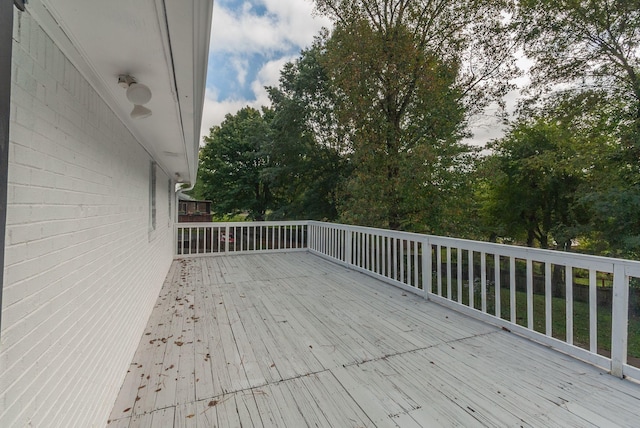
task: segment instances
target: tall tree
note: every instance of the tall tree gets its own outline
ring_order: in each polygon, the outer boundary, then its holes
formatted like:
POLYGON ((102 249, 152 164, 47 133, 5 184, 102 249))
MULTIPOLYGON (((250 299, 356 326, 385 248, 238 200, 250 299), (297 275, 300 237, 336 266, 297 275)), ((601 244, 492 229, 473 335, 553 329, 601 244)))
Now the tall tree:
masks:
POLYGON ((571 245, 571 239, 575 238, 577 222, 574 215, 575 195, 581 182, 581 175, 573 170, 570 160, 576 155, 576 149, 569 134, 555 123, 538 120, 532 123, 520 123, 513 127, 506 137, 490 145, 495 152, 486 162, 487 174, 490 180, 485 190, 485 199, 484 212, 494 226, 494 233, 517 241, 524 240, 528 246, 537 246, 548 249, 555 241, 560 249, 565 249, 571 245))
POLYGON ((603 90, 613 97, 623 101, 629 118, 635 121, 640 119, 640 0, 519 0, 515 22, 525 54, 535 61, 531 74, 534 86, 546 90, 556 90, 558 84, 569 84, 572 89, 580 90, 585 87, 603 90))
POLYGON ((270 138, 268 111, 262 112, 246 106, 234 115, 228 114, 220 125, 211 128, 209 137, 205 137, 205 145, 200 151, 199 158, 198 183, 195 190, 199 197, 211 200, 214 216, 220 217, 247 212, 249 220, 264 221, 267 210, 273 205, 273 199, 269 184, 261 177, 269 161, 263 150, 270 138))
POLYGON ((271 122, 272 138, 266 147, 271 161, 264 175, 269 181, 280 203, 270 216, 275 218, 333 220, 337 219, 336 191, 347 174, 346 149, 350 131, 336 120, 335 109, 337 95, 331 86, 325 70, 321 63, 325 51, 322 38, 317 38, 312 47, 302 51, 300 57, 283 68, 278 86, 267 88, 274 112, 271 122))
POLYGON ((508 85, 487 83, 511 75, 508 37, 495 37, 501 25, 499 12, 504 3, 492 1, 338 0, 316 0, 318 11, 335 19, 336 27, 327 44, 326 66, 332 83, 341 97, 336 109, 340 123, 347 124, 353 129, 350 148, 353 173, 344 190, 340 209, 343 220, 361 224, 435 232, 441 230, 443 208, 448 198, 453 195, 464 167, 464 155, 468 150, 460 144, 467 116, 483 107, 491 95, 503 94, 508 85), (482 50, 485 55, 475 63, 465 61, 465 55, 482 50))
POLYGON ((550 91, 580 92, 586 89, 597 91, 608 107, 609 123, 614 124, 616 146, 613 152, 603 147, 608 156, 602 157, 594 170, 595 180, 591 181, 590 191, 585 193, 583 200, 591 210, 591 224, 593 231, 601 233, 601 238, 608 242, 616 255, 638 254, 640 250, 640 213, 637 209, 640 188, 640 0, 521 0, 514 20, 524 51, 535 62, 531 71, 533 87, 541 92, 550 91))
POLYGON ((483 203, 482 213, 487 227, 494 235, 525 242, 528 246, 551 247, 568 250, 574 238, 590 234, 589 224, 591 209, 584 197, 601 177, 602 165, 616 147, 616 124, 610 121, 610 106, 605 103, 598 92, 588 91, 577 94, 559 94, 541 108, 523 111, 521 117, 511 128, 505 137, 490 144, 493 154, 486 159, 482 169, 484 178, 479 188, 483 203))

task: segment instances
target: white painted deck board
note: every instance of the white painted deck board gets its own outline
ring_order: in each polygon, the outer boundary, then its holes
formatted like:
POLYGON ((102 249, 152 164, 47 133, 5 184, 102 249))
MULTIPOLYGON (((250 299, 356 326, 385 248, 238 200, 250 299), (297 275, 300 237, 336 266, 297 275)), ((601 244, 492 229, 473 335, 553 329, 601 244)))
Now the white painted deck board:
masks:
POLYGON ((109 427, 173 426, 178 427, 397 427, 468 426, 637 426, 640 415, 640 386, 602 373, 596 368, 502 330, 457 313, 369 277, 306 253, 293 253, 220 256, 175 261, 168 276, 113 411, 109 427))

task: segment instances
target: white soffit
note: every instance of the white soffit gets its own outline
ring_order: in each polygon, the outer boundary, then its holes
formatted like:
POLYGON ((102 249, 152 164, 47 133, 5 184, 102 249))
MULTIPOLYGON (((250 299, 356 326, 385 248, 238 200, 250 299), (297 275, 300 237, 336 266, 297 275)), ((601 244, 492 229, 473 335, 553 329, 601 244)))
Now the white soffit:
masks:
POLYGON ((195 180, 200 126, 204 96, 213 0, 30 0, 26 8, 47 32, 146 149, 166 172, 172 175, 178 172, 185 181, 195 180), (152 110, 152 116, 134 121, 129 115, 133 107, 126 97, 125 90, 116 83, 119 74, 130 74, 139 82, 149 87, 152 93, 152 100, 144 106, 152 110))

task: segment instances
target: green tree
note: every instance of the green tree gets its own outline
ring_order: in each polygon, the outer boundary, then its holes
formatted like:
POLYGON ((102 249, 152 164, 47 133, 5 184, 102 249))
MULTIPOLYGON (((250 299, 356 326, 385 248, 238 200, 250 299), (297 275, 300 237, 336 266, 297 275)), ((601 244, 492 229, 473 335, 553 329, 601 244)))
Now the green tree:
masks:
POLYGON ((234 115, 228 114, 220 125, 211 128, 209 137, 205 137, 205 146, 200 150, 199 161, 198 179, 195 191, 198 196, 212 201, 212 209, 216 217, 246 213, 251 220, 261 221, 265 219, 266 212, 274 203, 269 184, 262 176, 263 172, 268 165, 269 159, 263 149, 270 140, 269 111, 265 110, 264 113, 246 106, 234 115))
POLYGON ((525 54, 536 62, 530 72, 535 87, 545 90, 556 90, 558 84, 569 84, 572 89, 580 91, 586 88, 603 90, 624 107, 628 118, 634 121, 640 119, 640 0, 519 0, 515 22, 525 54))
POLYGON ((331 86, 321 61, 324 51, 323 41, 318 37, 312 47, 302 51, 300 57, 283 68, 278 86, 267 88, 273 108, 274 115, 271 121, 272 138, 265 149, 269 155, 271 162, 264 174, 278 198, 279 205, 270 216, 274 218, 332 220, 337 219, 336 191, 348 173, 348 165, 345 154, 349 131, 337 121, 334 110, 337 95, 331 86))
POLYGON ((481 109, 492 96, 504 93, 508 85, 504 84, 513 71, 510 61, 508 37, 496 37, 501 24, 499 19, 502 2, 476 1, 436 1, 316 0, 318 10, 334 19, 337 27, 327 42, 326 68, 336 92, 341 95, 336 106, 338 120, 352 129, 349 150, 353 173, 343 189, 340 208, 343 221, 374 226, 435 232, 443 230, 443 218, 447 202, 460 188, 469 150, 460 144, 468 115, 481 109), (477 62, 464 62, 470 52, 481 53, 477 62))
MULTIPOLYGON (((599 250, 618 255, 631 255, 640 253, 640 214, 637 197, 640 191, 640 90, 640 0, 521 0, 514 19, 525 54, 535 61, 531 71, 533 87, 540 93, 555 92, 560 88, 565 92, 581 93, 587 89, 599 93, 608 116, 604 129, 608 136, 613 127, 613 136, 602 149, 591 175, 588 189, 583 192, 582 201, 590 212, 590 228, 585 232, 607 243, 604 247, 598 243, 599 250), (611 141, 616 145, 611 150, 611 141)), ((599 132, 599 127, 592 127, 592 136, 599 132)))
POLYGON ((575 164, 575 158, 580 157, 578 143, 561 123, 540 118, 532 122, 521 122, 513 126, 506 136, 490 145, 494 152, 485 162, 484 167, 486 180, 481 190, 484 203, 482 210, 486 223, 492 225, 492 235, 516 241, 525 241, 526 245, 547 248, 554 246, 560 249, 569 249, 579 230, 579 223, 584 221, 580 214, 576 194, 584 179, 584 173, 575 164))

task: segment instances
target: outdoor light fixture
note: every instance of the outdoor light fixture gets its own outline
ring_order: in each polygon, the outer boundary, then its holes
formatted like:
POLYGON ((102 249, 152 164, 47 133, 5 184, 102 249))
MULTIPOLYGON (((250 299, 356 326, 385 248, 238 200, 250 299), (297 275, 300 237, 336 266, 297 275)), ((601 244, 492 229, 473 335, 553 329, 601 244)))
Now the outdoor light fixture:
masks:
POLYGON ((148 103, 152 96, 150 89, 146 85, 138 83, 136 81, 131 75, 120 75, 118 78, 118 83, 121 87, 126 88, 126 93, 127 99, 135 106, 130 114, 131 118, 136 119, 142 119, 151 116, 152 111, 144 106, 144 104, 148 103))
POLYGON ((23 12, 26 10, 25 6, 27 2, 27 0, 14 0, 14 4, 16 8, 23 12))

